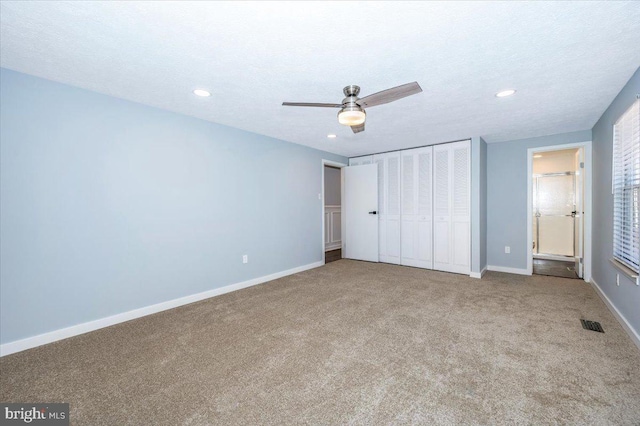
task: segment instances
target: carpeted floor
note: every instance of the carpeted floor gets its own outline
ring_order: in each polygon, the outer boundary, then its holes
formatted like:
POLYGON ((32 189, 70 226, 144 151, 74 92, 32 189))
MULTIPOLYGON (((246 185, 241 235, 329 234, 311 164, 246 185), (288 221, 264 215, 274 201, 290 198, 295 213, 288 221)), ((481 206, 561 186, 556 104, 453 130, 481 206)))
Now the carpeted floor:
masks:
POLYGON ((595 424, 640 425, 640 353, 590 286, 579 280, 537 276, 529 277, 489 272, 480 280, 457 275, 389 265, 340 260, 317 269, 13 355, 0 359, 0 400, 4 402, 70 402, 72 425, 338 424, 595 424), (580 318, 601 322, 605 334, 583 330, 580 318))

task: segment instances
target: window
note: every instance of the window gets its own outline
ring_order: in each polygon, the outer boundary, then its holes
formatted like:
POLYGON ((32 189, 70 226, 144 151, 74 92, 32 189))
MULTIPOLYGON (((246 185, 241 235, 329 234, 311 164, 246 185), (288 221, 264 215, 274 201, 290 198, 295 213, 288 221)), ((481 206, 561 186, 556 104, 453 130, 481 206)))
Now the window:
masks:
POLYGON ((613 146, 613 171, 612 184, 614 199, 613 245, 613 253, 614 259, 633 271, 637 275, 640 268, 639 194, 640 190, 640 100, 636 100, 632 106, 622 115, 614 125, 613 146))

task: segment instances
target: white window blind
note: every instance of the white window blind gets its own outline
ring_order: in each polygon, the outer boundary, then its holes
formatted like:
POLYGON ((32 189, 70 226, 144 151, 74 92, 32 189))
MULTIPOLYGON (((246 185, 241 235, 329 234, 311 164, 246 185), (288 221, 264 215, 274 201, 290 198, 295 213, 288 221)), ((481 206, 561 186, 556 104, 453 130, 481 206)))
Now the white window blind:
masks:
POLYGON ((614 125, 613 146, 613 170, 612 183, 614 199, 613 249, 613 255, 616 260, 631 269, 637 274, 640 268, 639 194, 640 190, 640 100, 636 100, 632 106, 622 115, 614 125))

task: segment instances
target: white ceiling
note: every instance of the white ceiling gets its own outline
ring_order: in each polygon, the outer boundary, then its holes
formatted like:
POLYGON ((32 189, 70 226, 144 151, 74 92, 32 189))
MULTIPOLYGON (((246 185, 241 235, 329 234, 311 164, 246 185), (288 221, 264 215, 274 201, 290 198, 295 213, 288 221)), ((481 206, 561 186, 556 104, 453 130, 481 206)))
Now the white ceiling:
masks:
POLYGON ((640 64, 640 2, 170 2, 1 2, 0 63, 3 67, 273 137, 345 155, 357 155, 480 136, 489 143, 591 128, 640 64), (425 92, 388 104, 367 109, 366 132, 357 134, 337 123, 336 109, 282 107, 281 101, 341 103, 343 86, 354 83, 362 87, 361 96, 417 80, 425 92), (499 100, 493 94, 505 88, 517 88, 517 95, 499 100), (195 88, 207 88, 213 96, 199 99, 190 92, 195 88), (330 132, 338 135, 337 139, 326 139, 330 132))

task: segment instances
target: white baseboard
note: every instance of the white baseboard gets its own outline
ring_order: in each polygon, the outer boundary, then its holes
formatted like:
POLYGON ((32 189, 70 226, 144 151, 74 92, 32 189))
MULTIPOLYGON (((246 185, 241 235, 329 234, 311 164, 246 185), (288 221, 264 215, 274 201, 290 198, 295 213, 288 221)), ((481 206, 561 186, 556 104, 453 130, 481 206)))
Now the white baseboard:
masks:
POLYGON ((486 270, 492 271, 508 273, 522 275, 531 275, 526 268, 522 269, 518 268, 514 268, 498 266, 488 265, 486 270))
POLYGON ((488 266, 486 266, 479 272, 472 272, 470 273, 470 277, 473 278, 481 279, 484 274, 486 273, 488 266))
POLYGON ((575 258, 571 256, 554 255, 548 254, 533 254, 533 259, 550 260, 556 260, 563 261, 568 262, 566 261, 572 262, 576 259, 575 258))
POLYGON ((64 328, 0 345, 0 357, 36 347, 110 326, 145 316, 206 299, 242 289, 308 270, 324 265, 324 261, 320 261, 287 270, 214 289, 125 312, 111 316, 64 328))
POLYGON ((337 250, 342 248, 342 245, 341 240, 340 242, 329 244, 331 245, 325 245, 325 252, 330 251, 337 250))
POLYGON ((635 345, 640 349, 640 335, 631 325, 626 319, 613 304, 606 294, 602 290, 593 278, 590 281, 590 283, 597 293, 614 316, 618 321, 623 328, 627 333, 635 345))

